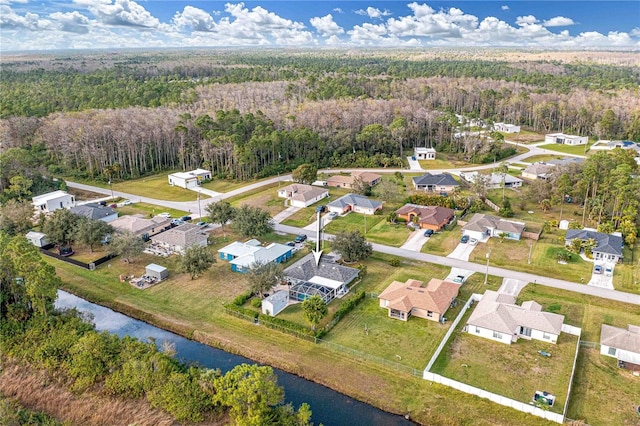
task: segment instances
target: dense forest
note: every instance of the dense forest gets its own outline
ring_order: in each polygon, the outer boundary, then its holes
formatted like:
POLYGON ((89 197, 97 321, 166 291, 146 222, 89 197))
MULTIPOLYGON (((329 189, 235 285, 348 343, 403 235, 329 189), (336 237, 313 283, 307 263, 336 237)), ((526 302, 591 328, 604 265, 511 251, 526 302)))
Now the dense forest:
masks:
MULTIPOLYGON (((138 401, 142 407, 149 406, 167 413, 176 421, 190 423, 206 421, 210 424, 227 423, 230 417, 235 424, 260 426, 266 424, 296 426, 310 425, 311 411, 306 403, 297 410, 290 405, 283 404, 284 394, 271 367, 241 364, 223 375, 219 370, 204 369, 183 364, 173 357, 174 353, 172 347, 157 348, 154 342, 142 342, 128 336, 123 338, 105 332, 99 333, 88 320, 74 310, 61 312, 54 310, 53 306, 59 281, 54 268, 42 260, 38 249, 21 236, 11 237, 0 231, 0 361, 4 366, 0 374, 11 375, 4 368, 10 365, 21 365, 21 370, 32 369, 45 372, 42 381, 55 384, 66 391, 94 400, 93 411, 100 411, 99 401, 110 404, 111 420, 102 419, 99 423, 107 424, 120 417, 118 402, 122 400, 138 401)), ((29 394, 28 398, 38 400, 40 395, 29 394)), ((154 420, 146 419, 145 424, 151 424, 154 420)), ((66 412, 70 417, 78 414, 66 412)), ((5 382, 13 379, 4 377, 5 382)))
MULTIPOLYGON (((493 121, 514 122, 536 132, 563 131, 598 138, 640 140, 640 97, 638 93, 639 67, 606 63, 480 59, 445 53, 424 58, 415 52, 272 52, 195 51, 115 54, 56 57, 13 58, 3 64, 0 134, 2 149, 21 148, 46 152, 39 162, 53 175, 105 178, 104 170, 116 164, 116 178, 133 177, 168 169, 188 169, 200 166, 210 167, 218 177, 244 179, 267 176, 292 169, 307 161, 322 167, 400 167, 403 154, 415 146, 431 146, 472 162, 494 161, 510 154, 502 145, 478 138, 458 138, 454 136, 463 124, 456 115, 493 121)), ((0 181, 3 191, 9 183, 0 181)))

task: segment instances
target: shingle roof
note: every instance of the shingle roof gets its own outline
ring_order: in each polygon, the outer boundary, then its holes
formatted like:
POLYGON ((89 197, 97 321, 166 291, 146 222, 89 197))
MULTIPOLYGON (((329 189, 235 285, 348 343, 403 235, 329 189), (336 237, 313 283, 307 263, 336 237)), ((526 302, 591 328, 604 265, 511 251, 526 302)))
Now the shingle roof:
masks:
POLYGON ((382 203, 368 198, 364 196, 350 193, 343 196, 327 204, 328 206, 341 208, 343 209, 348 206, 355 206, 367 208, 376 209, 382 205, 382 203))
POLYGON ((494 216, 476 213, 466 225, 461 229, 471 231, 484 232, 488 229, 495 229, 499 231, 511 233, 520 234, 524 231, 526 225, 523 223, 510 221, 494 216))
POLYGON ((150 219, 135 215, 131 215, 129 216, 123 216, 111 222, 110 225, 119 230, 128 231, 138 234, 152 229, 153 228, 163 228, 170 225, 170 219, 157 216, 150 219))
POLYGON ((281 192, 292 193, 291 199, 293 200, 306 201, 317 197, 328 192, 327 188, 320 188, 309 185, 303 184, 292 184, 278 190, 279 194, 281 192))
POLYGON ((595 231, 582 229, 583 230, 569 229, 566 234, 565 240, 569 241, 577 238, 583 241, 591 239, 595 240, 597 242, 597 246, 592 251, 622 256, 622 252, 623 242, 622 237, 615 235, 607 234, 595 231))
POLYGON ((284 270, 286 276, 303 281, 307 281, 316 276, 346 283, 350 282, 357 277, 359 271, 358 269, 345 266, 324 260, 324 255, 321 259, 318 266, 312 253, 310 253, 284 270))
POLYGON ((429 185, 452 186, 458 186, 459 184, 451 175, 447 174, 433 174, 427 173, 421 176, 412 178, 414 185, 429 185))
POLYGON ((520 306, 515 305, 515 298, 489 290, 487 290, 469 318, 468 325, 477 326, 502 333, 515 334, 520 326, 554 334, 559 336, 565 316, 547 312, 542 312, 540 305, 533 301, 525 302, 520 306))
POLYGON ((109 207, 100 205, 95 203, 89 203, 82 205, 73 207, 69 210, 74 214, 86 217, 90 219, 97 220, 116 214, 116 210, 109 207))
POLYGON ((615 327, 609 325, 603 324, 601 330, 601 335, 600 344, 635 353, 640 354, 640 327, 629 325, 627 329, 615 327))
POLYGON ((454 283, 432 278, 425 289, 422 286, 423 282, 409 278, 406 283, 394 281, 379 295, 379 299, 388 300, 388 307, 406 312, 412 311, 413 307, 442 314, 447 310, 453 298, 458 295, 459 285, 454 283))
POLYGON ((535 163, 526 167, 523 171, 523 173, 532 174, 538 176, 545 175, 551 171, 556 165, 551 164, 541 163, 535 163))
POLYGON ((437 206, 424 206, 413 204, 406 204, 395 212, 397 215, 407 215, 410 213, 415 213, 419 218, 419 223, 425 223, 439 226, 443 223, 448 222, 454 215, 454 210, 448 208, 437 206))
POLYGON ((151 237, 151 240, 155 242, 160 242, 174 246, 179 246, 185 249, 190 247, 195 244, 200 244, 208 240, 208 234, 200 229, 197 225, 186 223, 151 237))
POLYGON ((341 175, 335 175, 331 176, 327 179, 327 183, 331 186, 341 183, 345 183, 349 185, 352 185, 356 177, 362 179, 365 183, 371 184, 377 180, 381 179, 381 175, 371 172, 365 172, 367 171, 360 172, 354 171, 349 176, 341 175))

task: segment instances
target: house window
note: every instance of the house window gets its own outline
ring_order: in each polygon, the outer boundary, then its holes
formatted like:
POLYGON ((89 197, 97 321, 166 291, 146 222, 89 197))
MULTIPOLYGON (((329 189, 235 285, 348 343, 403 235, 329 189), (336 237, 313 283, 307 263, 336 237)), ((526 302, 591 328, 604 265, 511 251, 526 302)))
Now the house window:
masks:
POLYGON ((495 331, 493 333, 493 338, 498 339, 502 339, 502 333, 495 331))
POLYGON ((550 335, 547 333, 543 333, 543 339, 545 340, 549 340, 551 339, 551 335, 550 335))
POLYGON ((617 349, 613 347, 609 347, 608 351, 608 355, 615 356, 616 356, 616 353, 617 349))
POLYGON ((478 335, 480 332, 480 328, 476 326, 475 329, 475 331, 478 335))
POLYGON ((428 311, 427 313, 427 317, 431 318, 433 317, 433 313, 432 311, 428 311))

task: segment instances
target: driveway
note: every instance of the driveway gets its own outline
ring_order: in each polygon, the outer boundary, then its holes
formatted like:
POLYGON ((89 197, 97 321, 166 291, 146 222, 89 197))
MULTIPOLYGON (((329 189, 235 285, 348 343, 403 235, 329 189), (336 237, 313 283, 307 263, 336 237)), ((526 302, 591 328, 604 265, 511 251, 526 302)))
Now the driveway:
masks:
POLYGON ((514 279, 510 278, 503 278, 503 282, 501 286, 498 290, 498 293, 507 294, 516 297, 519 293, 529 282, 514 279))
POLYGON ((276 223, 280 223, 301 209, 300 207, 289 206, 284 210, 278 213, 273 217, 273 221, 276 223))
POLYGON ((424 236, 424 230, 419 229, 412 232, 412 233, 407 240, 401 247, 403 249, 415 251, 421 251, 422 246, 429 240, 429 237, 424 236))
POLYGON ((601 263, 597 262, 594 264, 602 266, 603 273, 599 274, 593 273, 588 285, 591 286, 613 290, 614 288, 612 281, 613 281, 613 272, 615 265, 609 263, 603 262, 601 263), (605 275, 604 270, 608 267, 612 268, 612 272, 610 276, 605 275))
POLYGON ((457 247, 447 257, 461 260, 468 261, 471 253, 476 246, 466 243, 459 243, 457 247))
POLYGON ((409 165, 409 169, 412 170, 422 171, 423 170, 420 165, 419 161, 415 160, 412 159, 412 156, 408 156, 407 159, 409 165))

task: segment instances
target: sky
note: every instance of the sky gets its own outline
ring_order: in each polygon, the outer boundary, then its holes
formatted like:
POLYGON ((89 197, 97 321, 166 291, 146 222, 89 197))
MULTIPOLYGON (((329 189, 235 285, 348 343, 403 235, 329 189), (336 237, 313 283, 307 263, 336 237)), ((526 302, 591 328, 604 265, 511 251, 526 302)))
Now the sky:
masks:
POLYGON ((524 48, 640 50, 640 0, 622 1, 515 1, 364 1, 251 1, 239 2, 150 0, 0 0, 0 52, 35 50, 197 47, 326 47, 343 48, 366 47, 503 47, 524 48))

